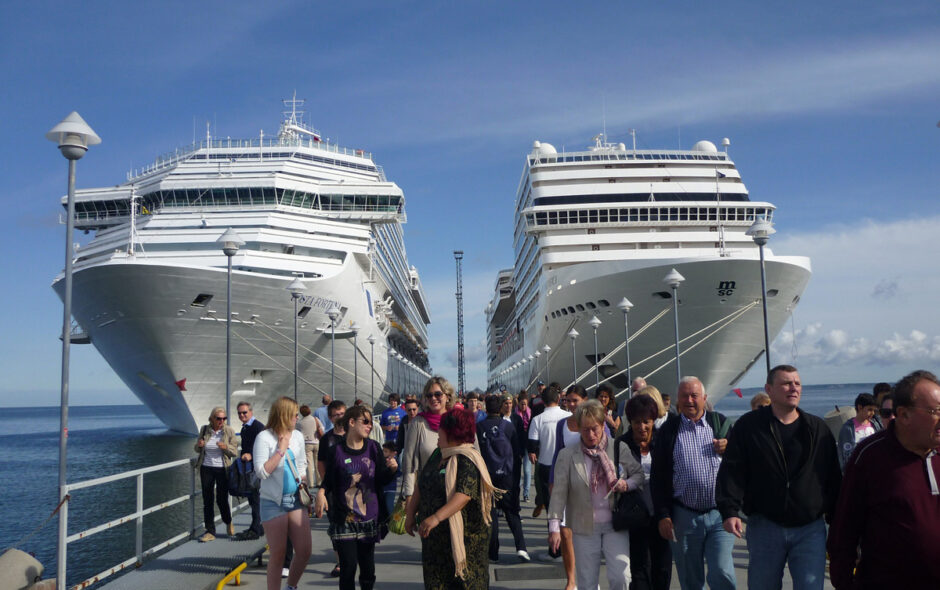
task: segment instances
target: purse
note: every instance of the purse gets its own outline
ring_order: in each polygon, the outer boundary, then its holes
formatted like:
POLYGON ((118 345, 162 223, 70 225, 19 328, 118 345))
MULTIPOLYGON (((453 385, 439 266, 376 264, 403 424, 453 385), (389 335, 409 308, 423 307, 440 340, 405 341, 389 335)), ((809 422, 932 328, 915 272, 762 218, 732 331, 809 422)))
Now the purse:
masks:
POLYGON ((394 534, 401 535, 405 534, 406 507, 404 497, 399 497, 394 506, 392 513, 389 518, 388 525, 388 530, 394 534))
POLYGON ((297 496, 302 505, 309 508, 313 503, 313 499, 307 487, 306 483, 301 480, 293 461, 290 456, 286 456, 285 458, 298 484, 297 496))
MULTIPOLYGON (((641 529, 647 527, 650 521, 650 515, 645 502, 639 489, 635 489, 617 494, 614 508, 612 512, 612 526, 614 530, 619 531, 641 529)), ((615 441, 615 464, 619 466, 619 443, 615 441)))

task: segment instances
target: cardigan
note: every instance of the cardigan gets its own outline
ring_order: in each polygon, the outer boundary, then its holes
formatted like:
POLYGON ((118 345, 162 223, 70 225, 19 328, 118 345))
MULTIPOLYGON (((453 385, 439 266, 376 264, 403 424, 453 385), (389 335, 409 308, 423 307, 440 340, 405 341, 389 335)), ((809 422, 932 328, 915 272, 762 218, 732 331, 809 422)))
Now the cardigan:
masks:
MULTIPOLYGON (((264 470, 264 465, 275 451, 278 445, 278 439, 271 429, 266 429, 256 437, 252 454, 255 474, 261 479, 260 497, 280 504, 282 499, 284 479, 285 475, 293 477, 290 467, 286 463, 287 454, 281 458, 277 466, 270 474, 264 470)), ((300 478, 305 478, 307 465, 303 434, 299 431, 293 430, 291 436, 288 447, 294 456, 295 467, 300 478)))
POLYGON ((432 453, 437 449, 438 433, 431 430, 426 419, 419 415, 409 421, 405 436, 405 441, 401 459, 401 469, 403 476, 403 483, 402 492, 405 497, 411 496, 415 488, 416 475, 423 467, 432 453))
MULTIPOLYGON (((224 450, 221 449, 224 468, 228 468, 231 464, 232 460, 237 454, 238 444, 234 430, 229 425, 223 425, 223 432, 220 441, 228 447, 224 450)), ((205 445, 198 447, 198 439, 207 442, 215 432, 208 424, 202 426, 196 443, 193 447, 198 454, 194 466, 197 468, 201 467, 205 459, 205 445)))

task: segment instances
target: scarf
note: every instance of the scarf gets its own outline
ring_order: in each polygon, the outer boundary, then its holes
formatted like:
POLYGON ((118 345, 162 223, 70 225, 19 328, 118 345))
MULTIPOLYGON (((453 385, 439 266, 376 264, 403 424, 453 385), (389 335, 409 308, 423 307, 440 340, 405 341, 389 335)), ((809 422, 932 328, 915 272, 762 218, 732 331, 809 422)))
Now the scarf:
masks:
POLYGON ((440 426, 441 420, 443 414, 433 414, 426 411, 422 411, 417 415, 424 418, 428 423, 430 430, 434 432, 438 432, 440 426))
MULTIPOLYGON (((441 449, 441 454, 445 464, 445 491, 448 502, 455 492, 457 474, 458 456, 462 455, 471 460, 478 471, 480 476, 480 503, 483 520, 488 526, 491 522, 491 509, 494 501, 500 497, 506 491, 493 487, 488 470, 480 453, 470 444, 461 444, 456 446, 441 449)), ((457 512, 448 518, 452 551, 452 555, 455 566, 455 575, 463 580, 467 564, 464 540, 464 526, 461 512, 457 512)))
POLYGON ((608 441, 607 434, 603 434, 597 446, 593 448, 588 448, 581 442, 582 453, 593 462, 593 468, 591 472, 590 483, 589 481, 592 494, 597 494, 602 485, 606 486, 605 491, 609 491, 614 486, 617 481, 617 476, 616 469, 606 452, 608 441))
POLYGON ((521 417, 523 423, 523 427, 527 430, 531 419, 531 408, 527 407, 524 413, 517 408, 516 407, 515 413, 521 417))

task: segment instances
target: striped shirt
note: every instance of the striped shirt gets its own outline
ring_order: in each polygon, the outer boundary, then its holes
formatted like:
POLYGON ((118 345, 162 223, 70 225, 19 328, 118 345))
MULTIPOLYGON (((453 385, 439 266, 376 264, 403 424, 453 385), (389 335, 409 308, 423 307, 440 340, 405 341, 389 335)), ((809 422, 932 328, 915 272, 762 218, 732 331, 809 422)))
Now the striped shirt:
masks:
POLYGON ((715 484, 721 458, 715 451, 713 446, 714 432, 703 416, 697 421, 692 421, 684 415, 680 415, 680 423, 673 453, 674 464, 673 477, 674 498, 686 507, 699 511, 705 511, 715 508, 715 484))

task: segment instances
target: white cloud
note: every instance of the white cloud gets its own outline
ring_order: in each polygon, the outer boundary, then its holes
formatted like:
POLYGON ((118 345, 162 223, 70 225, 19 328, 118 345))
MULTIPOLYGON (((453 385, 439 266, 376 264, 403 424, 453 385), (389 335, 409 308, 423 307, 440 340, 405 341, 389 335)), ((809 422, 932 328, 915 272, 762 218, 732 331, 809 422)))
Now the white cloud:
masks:
POLYGON ((787 326, 772 346, 772 362, 791 362, 800 368, 805 382, 890 381, 915 368, 935 368, 940 359, 940 316, 936 312, 936 293, 940 291, 940 275, 925 270, 935 268, 936 249, 934 231, 940 221, 940 215, 926 218, 886 222, 864 221, 851 226, 831 226, 815 232, 789 235, 771 242, 777 255, 793 254, 808 255, 813 263, 813 277, 794 314, 793 328, 787 326))

